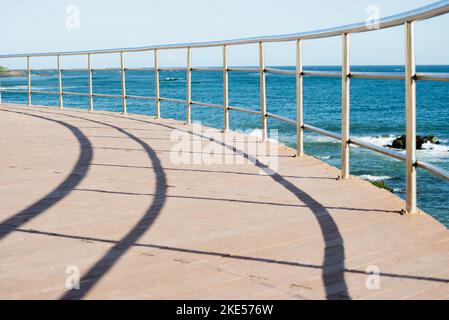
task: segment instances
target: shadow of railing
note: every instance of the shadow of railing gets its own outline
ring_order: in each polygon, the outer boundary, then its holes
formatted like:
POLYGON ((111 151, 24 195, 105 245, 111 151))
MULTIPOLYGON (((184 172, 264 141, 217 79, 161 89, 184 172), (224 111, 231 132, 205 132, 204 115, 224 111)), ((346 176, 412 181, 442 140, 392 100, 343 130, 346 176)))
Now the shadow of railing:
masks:
MULTIPOLYGON (((289 261, 242 255, 229 253, 201 250, 155 244, 139 243, 135 242, 132 247, 150 248, 154 249, 184 253, 210 256, 230 259, 241 260, 282 265, 314 269, 323 269, 322 265, 293 261, 289 261)), ((53 237, 102 243, 115 244, 119 241, 107 239, 65 234, 31 229, 16 229, 13 231, 24 233, 53 237)), ((426 281, 440 283, 449 283, 449 278, 441 278, 429 276, 412 275, 386 272, 379 272, 379 276, 383 277, 396 278, 410 280, 426 281)), ((350 268, 345 268, 344 271, 348 273, 371 275, 373 274, 365 270, 350 268)), ((336 265, 332 265, 329 267, 333 267, 336 265)))
MULTIPOLYGON (((259 173, 255 173, 240 171, 213 170, 200 169, 196 168, 182 168, 164 167, 164 171, 181 171, 185 172, 208 173, 217 173, 224 174, 239 175, 259 177, 264 177, 266 176, 259 173)), ((111 167, 137 169, 153 169, 149 166, 125 165, 119 164, 99 163, 92 163, 92 166, 98 166, 111 167)), ((306 176, 297 176, 283 175, 284 178, 300 179, 323 180, 337 180, 337 177, 333 178, 333 177, 306 176)))
POLYGON ((17 214, 0 222, 0 239, 2 239, 9 234, 16 228, 38 216, 67 196, 83 179, 86 176, 92 161, 93 155, 93 151, 92 146, 88 138, 78 128, 63 121, 28 113, 16 111, 12 111, 1 109, 2 112, 9 112, 37 118, 56 123, 63 126, 71 131, 78 141, 80 149, 80 153, 77 161, 67 178, 49 193, 31 205, 17 213, 17 214))
POLYGON ((131 133, 124 129, 111 124, 83 117, 64 114, 64 116, 88 121, 110 127, 125 135, 132 140, 138 143, 147 154, 150 160, 156 177, 155 182, 155 193, 151 204, 143 216, 127 233, 122 239, 116 242, 114 246, 95 263, 82 277, 80 281, 80 290, 68 290, 60 299, 79 299, 83 298, 126 252, 151 226, 156 219, 165 203, 166 199, 166 191, 167 185, 166 176, 160 161, 155 152, 149 145, 131 133))
MULTIPOLYGON (((206 138, 210 141, 218 144, 250 160, 250 162, 263 171, 276 182, 294 195, 300 201, 306 205, 311 210, 319 224, 322 236, 325 243, 322 278, 326 293, 326 299, 350 299, 350 297, 344 277, 345 264, 344 263, 345 258, 344 241, 336 223, 327 209, 319 202, 278 173, 274 172, 263 164, 256 158, 221 141, 209 136, 204 136, 200 133, 194 132, 190 130, 186 130, 171 126, 165 123, 151 122, 146 120, 134 118, 125 118, 130 120, 168 128, 174 130, 180 130, 197 137, 206 138), (339 283, 340 289, 336 293, 332 288, 339 283), (332 269, 328 269, 329 264, 333 266, 332 269)), ((101 114, 113 117, 122 118, 124 117, 112 114, 101 114)))
MULTIPOLYGON (((301 208, 311 208, 306 205, 302 204, 287 203, 264 201, 247 200, 239 199, 226 198, 208 197, 197 196, 175 195, 167 195, 167 198, 189 199, 194 200, 214 201, 221 202, 226 202, 248 204, 260 205, 267 206, 286 207, 301 208)), ((398 210, 393 210, 370 208, 360 208, 336 206, 325 206, 326 209, 330 210, 334 210, 362 212, 375 212, 392 213, 399 214, 402 212, 398 210)), ((154 196, 154 193, 143 193, 133 192, 117 191, 100 189, 96 189, 76 188, 75 191, 88 192, 95 192, 99 193, 112 194, 134 196, 154 196)))
MULTIPOLYGON (((161 164, 156 154, 151 147, 134 135, 119 127, 104 122, 62 113, 61 116, 80 119, 103 125, 115 129, 141 145, 148 155, 151 161, 156 177, 156 190, 153 201, 144 215, 127 234, 110 249, 104 256, 100 258, 80 280, 82 284, 80 290, 74 290, 68 291, 62 297, 62 299, 79 299, 86 295, 93 287, 131 246, 139 239, 142 234, 148 230, 157 217, 165 202, 166 196, 166 178, 161 164)), ((0 234, 2 238, 19 227, 23 224, 46 210, 66 196, 77 186, 86 175, 92 160, 93 154, 93 149, 91 143, 79 129, 62 121, 24 112, 1 110, 0 111, 22 114, 56 122, 69 128, 77 137, 80 142, 81 148, 81 153, 77 163, 72 171, 71 175, 62 183, 45 197, 38 201, 34 204, 10 218, 4 221, 0 225, 0 234)), ((54 113, 42 111, 33 111, 36 112, 55 115, 54 113)))
MULTIPOLYGON (((322 267, 322 279, 327 299, 350 299, 344 277, 345 269, 345 263, 344 242, 337 225, 328 210, 319 202, 278 173, 274 172, 254 157, 219 140, 207 137, 209 141, 214 142, 248 159, 257 167, 263 171, 272 179, 294 195, 297 199, 303 203, 311 210, 319 224, 322 236, 325 243, 324 256, 322 267), (335 291, 331 288, 338 284, 340 289, 335 291)), ((81 279, 81 289, 68 291, 60 298, 65 299, 78 299, 84 297, 101 278, 117 261, 150 227, 158 215, 166 200, 166 179, 164 170, 154 150, 141 139, 122 128, 106 123, 84 117, 76 116, 61 112, 62 116, 85 120, 113 128, 124 134, 141 145, 148 155, 152 163, 153 170, 156 175, 156 190, 153 202, 145 214, 136 225, 101 258, 94 265, 81 279)), ((107 116, 136 121, 172 129, 182 130, 192 135, 205 138, 202 134, 174 127, 167 124, 146 121, 142 119, 128 118, 112 114, 101 114, 107 116)), ((40 110, 34 112, 54 114, 40 110)))

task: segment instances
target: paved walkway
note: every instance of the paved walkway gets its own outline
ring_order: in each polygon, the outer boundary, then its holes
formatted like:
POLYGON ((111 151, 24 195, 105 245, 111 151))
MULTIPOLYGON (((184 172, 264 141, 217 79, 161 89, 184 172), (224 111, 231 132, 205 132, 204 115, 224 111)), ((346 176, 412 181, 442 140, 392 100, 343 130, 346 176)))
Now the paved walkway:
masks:
MULTIPOLYGON (((169 141, 174 129, 189 131, 192 127, 171 119, 156 120, 151 117, 65 109, 1 105, 0 114, 0 299, 30 298, 59 299, 97 298, 192 299, 209 298, 268 299, 449 298, 449 231, 428 215, 402 216, 398 213, 405 204, 398 197, 357 178, 346 181, 337 181, 338 170, 312 157, 296 158, 293 149, 279 146, 278 169, 274 175, 262 174, 267 169, 259 164, 175 164, 169 155, 176 141, 169 141), (81 276, 80 290, 67 290, 65 286, 76 276, 78 268, 81 276), (379 279, 366 271, 379 271, 379 279)), ((211 145, 210 139, 202 139, 201 144, 211 145)))

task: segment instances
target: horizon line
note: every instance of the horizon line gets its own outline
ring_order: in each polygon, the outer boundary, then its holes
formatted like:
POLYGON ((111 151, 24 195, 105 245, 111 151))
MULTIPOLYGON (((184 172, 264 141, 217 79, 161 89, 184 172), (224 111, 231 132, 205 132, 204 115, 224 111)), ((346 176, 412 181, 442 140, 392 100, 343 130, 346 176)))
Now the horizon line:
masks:
MULTIPOLYGON (((351 67, 371 67, 375 66, 396 67, 404 67, 405 69, 405 64, 352 64, 351 67)), ((341 67, 341 64, 327 64, 317 65, 303 65, 303 68, 308 67, 341 67)), ((160 71, 165 72, 177 72, 172 70, 162 70, 165 68, 180 68, 186 69, 186 66, 180 66, 168 65, 163 67, 159 67, 160 71)), ((218 71, 224 68, 221 66, 213 66, 209 65, 207 66, 199 65, 197 66, 192 66, 191 69, 200 68, 217 68, 218 71)), ((92 67, 93 71, 98 70, 121 70, 120 66, 116 67, 109 67, 93 68, 92 67)), ((449 68, 449 63, 445 64, 416 64, 416 67, 423 66, 448 66, 449 68)), ((52 70, 57 71, 58 69, 56 66, 51 68, 31 69, 33 71, 48 71, 52 70)), ((62 71, 68 71, 73 70, 75 71, 81 69, 83 70, 88 68, 80 67, 74 67, 73 69, 67 68, 61 68, 62 71)), ((274 64, 272 65, 265 65, 268 67, 296 67, 294 64, 290 65, 278 65, 274 64)), ((240 67, 258 67, 258 65, 232 65, 227 68, 240 67)), ((11 69, 7 68, 6 71, 26 71, 26 68, 19 68, 11 69)), ((142 68, 142 70, 150 69, 154 69, 154 67, 141 67, 133 66, 129 68, 142 68)), ((203 70, 197 70, 197 72, 201 72, 203 70)), ((139 71, 137 70, 128 70, 131 71, 139 71)))

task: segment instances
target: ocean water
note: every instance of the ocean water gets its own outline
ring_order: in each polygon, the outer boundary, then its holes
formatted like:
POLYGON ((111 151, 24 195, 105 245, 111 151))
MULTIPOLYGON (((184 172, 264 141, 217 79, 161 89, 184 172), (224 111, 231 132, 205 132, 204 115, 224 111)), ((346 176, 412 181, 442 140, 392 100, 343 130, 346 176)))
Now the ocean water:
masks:
MULTIPOLYGON (((405 130, 404 82, 397 80, 351 79, 351 135, 381 146, 391 143, 395 136, 403 134, 405 130)), ((441 144, 425 144, 425 149, 417 151, 417 158, 449 170, 449 83, 426 81, 417 81, 417 130, 420 135, 437 135, 441 144)), ((337 78, 305 77, 304 82, 304 122, 336 133, 340 131, 341 97, 341 80, 337 78)), ((351 151, 351 174, 372 181, 385 181, 399 197, 405 198, 404 163, 355 146, 351 151)), ((418 206, 449 227, 449 183, 418 168, 418 206)), ((267 74, 267 112, 294 119, 296 114, 295 97, 295 78, 288 76, 267 74)), ((229 73, 229 89, 230 105, 259 110, 259 73, 229 73)), ((222 72, 192 72, 192 100, 218 104, 222 104, 222 72)), ((305 138, 305 152, 336 167, 340 167, 340 148, 338 142, 306 131, 305 138)), ((186 99, 186 72, 160 72, 160 97, 186 99)), ((126 86, 128 95, 154 96, 154 76, 152 71, 126 71, 126 86)), ((93 93, 121 94, 120 71, 93 71, 93 93)), ((201 121, 204 125, 222 128, 223 112, 219 109, 192 106, 192 121, 201 121)), ((63 90, 69 92, 88 92, 87 72, 83 71, 63 71, 63 90)), ((53 71, 32 71, 32 90, 57 91, 57 73, 53 71)), ((230 129, 257 129, 260 125, 260 118, 254 115, 230 111, 230 129)), ((295 148, 295 127, 269 118, 268 123, 269 129, 278 129, 280 141, 295 148)), ((161 101, 161 113, 163 117, 183 120, 185 116, 185 105, 161 101)), ((127 108, 130 113, 155 115, 155 102, 129 99, 127 108)), ((94 109, 121 111, 121 99, 94 97, 94 109)), ((0 78, 2 88, 13 90, 26 90, 26 77, 0 78)), ((404 66, 352 66, 351 71, 404 72, 404 66)), ((64 96, 64 107, 88 109, 88 97, 64 96)), ((32 103, 38 105, 58 106, 58 95, 33 94, 32 103)), ((2 102, 27 103, 26 94, 2 92, 2 102)), ((417 66, 418 72, 449 72, 449 66, 417 66)), ((317 70, 340 71, 340 66, 317 67, 305 67, 305 70, 317 70)), ((294 67, 280 67, 290 69, 294 67)))

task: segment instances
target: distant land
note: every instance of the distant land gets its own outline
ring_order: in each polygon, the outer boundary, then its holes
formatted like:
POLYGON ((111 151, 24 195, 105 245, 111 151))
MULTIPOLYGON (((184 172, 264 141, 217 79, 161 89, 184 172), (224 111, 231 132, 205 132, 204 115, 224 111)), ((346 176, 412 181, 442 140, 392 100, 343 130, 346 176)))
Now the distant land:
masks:
POLYGON ((24 74, 24 72, 20 70, 10 70, 2 66, 0 66, 0 77, 10 77, 23 76, 24 74))

